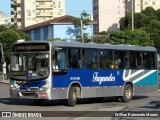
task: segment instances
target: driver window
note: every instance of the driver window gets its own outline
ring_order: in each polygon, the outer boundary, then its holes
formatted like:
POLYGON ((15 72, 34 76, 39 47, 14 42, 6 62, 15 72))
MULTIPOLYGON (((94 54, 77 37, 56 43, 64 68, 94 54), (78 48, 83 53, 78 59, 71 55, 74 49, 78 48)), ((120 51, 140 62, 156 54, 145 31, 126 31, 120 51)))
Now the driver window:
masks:
POLYGON ((67 62, 66 55, 66 50, 59 50, 54 52, 56 53, 52 55, 53 57, 52 56, 53 65, 53 69, 66 69, 67 68, 66 63, 67 63, 66 60, 67 62))

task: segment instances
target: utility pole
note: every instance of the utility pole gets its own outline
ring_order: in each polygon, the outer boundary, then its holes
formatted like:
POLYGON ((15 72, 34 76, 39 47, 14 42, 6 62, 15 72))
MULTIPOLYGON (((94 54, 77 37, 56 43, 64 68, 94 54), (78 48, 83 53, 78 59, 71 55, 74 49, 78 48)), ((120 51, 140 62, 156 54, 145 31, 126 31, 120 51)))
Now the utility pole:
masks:
POLYGON ((83 30, 83 18, 81 14, 81 35, 82 43, 84 43, 84 39, 83 30))
POLYGON ((134 0, 132 0, 132 31, 134 31, 134 0))

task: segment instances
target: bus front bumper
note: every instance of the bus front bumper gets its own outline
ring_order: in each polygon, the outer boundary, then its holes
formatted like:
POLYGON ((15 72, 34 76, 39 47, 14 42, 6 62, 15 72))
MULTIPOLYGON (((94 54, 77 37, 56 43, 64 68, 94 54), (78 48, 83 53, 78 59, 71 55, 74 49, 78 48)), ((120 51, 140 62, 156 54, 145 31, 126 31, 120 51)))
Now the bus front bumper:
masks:
POLYGON ((26 91, 14 90, 10 89, 10 98, 23 99, 50 99, 49 93, 46 91, 26 91))

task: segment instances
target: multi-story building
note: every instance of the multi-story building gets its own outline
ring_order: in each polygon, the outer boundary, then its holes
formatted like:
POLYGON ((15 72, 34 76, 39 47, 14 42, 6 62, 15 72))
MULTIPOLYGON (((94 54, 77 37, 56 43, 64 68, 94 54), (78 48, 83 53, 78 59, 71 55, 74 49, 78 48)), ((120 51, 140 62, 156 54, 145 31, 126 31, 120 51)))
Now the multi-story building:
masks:
POLYGON ((118 30, 119 28, 119 22, 120 18, 125 16, 125 11, 126 13, 125 8, 126 10, 125 5, 126 0, 93 0, 93 20, 96 24, 94 25, 93 32, 95 33, 103 31, 111 31, 118 30))
POLYGON ((99 32, 106 31, 114 31, 119 29, 119 23, 120 19, 126 15, 126 13, 131 12, 132 10, 132 1, 133 1, 134 6, 133 10, 135 11, 133 12, 140 12, 146 8, 147 7, 153 7, 155 10, 160 9, 160 0, 98 0, 93 0, 93 21, 98 24, 94 24, 93 31, 94 35, 95 34, 99 32))
POLYGON ((0 11, 0 25, 3 24, 7 24, 11 22, 11 18, 5 15, 4 11, 0 11))
POLYGON ((140 12, 146 8, 146 7, 150 7, 149 6, 154 8, 155 10, 160 9, 160 0, 135 0, 135 12, 140 12))
POLYGON ((11 13, 12 17, 11 21, 15 23, 20 27, 18 28, 23 28, 34 24, 58 17, 66 15, 65 14, 65 0, 11 0, 11 13))

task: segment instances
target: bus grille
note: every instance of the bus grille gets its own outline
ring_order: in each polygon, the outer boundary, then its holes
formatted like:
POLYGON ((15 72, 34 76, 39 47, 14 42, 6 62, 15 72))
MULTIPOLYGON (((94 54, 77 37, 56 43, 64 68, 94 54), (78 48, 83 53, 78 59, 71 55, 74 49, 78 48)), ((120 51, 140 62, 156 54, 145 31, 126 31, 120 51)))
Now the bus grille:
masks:
POLYGON ((24 92, 23 91, 22 96, 35 96, 36 95, 35 92, 24 92))

